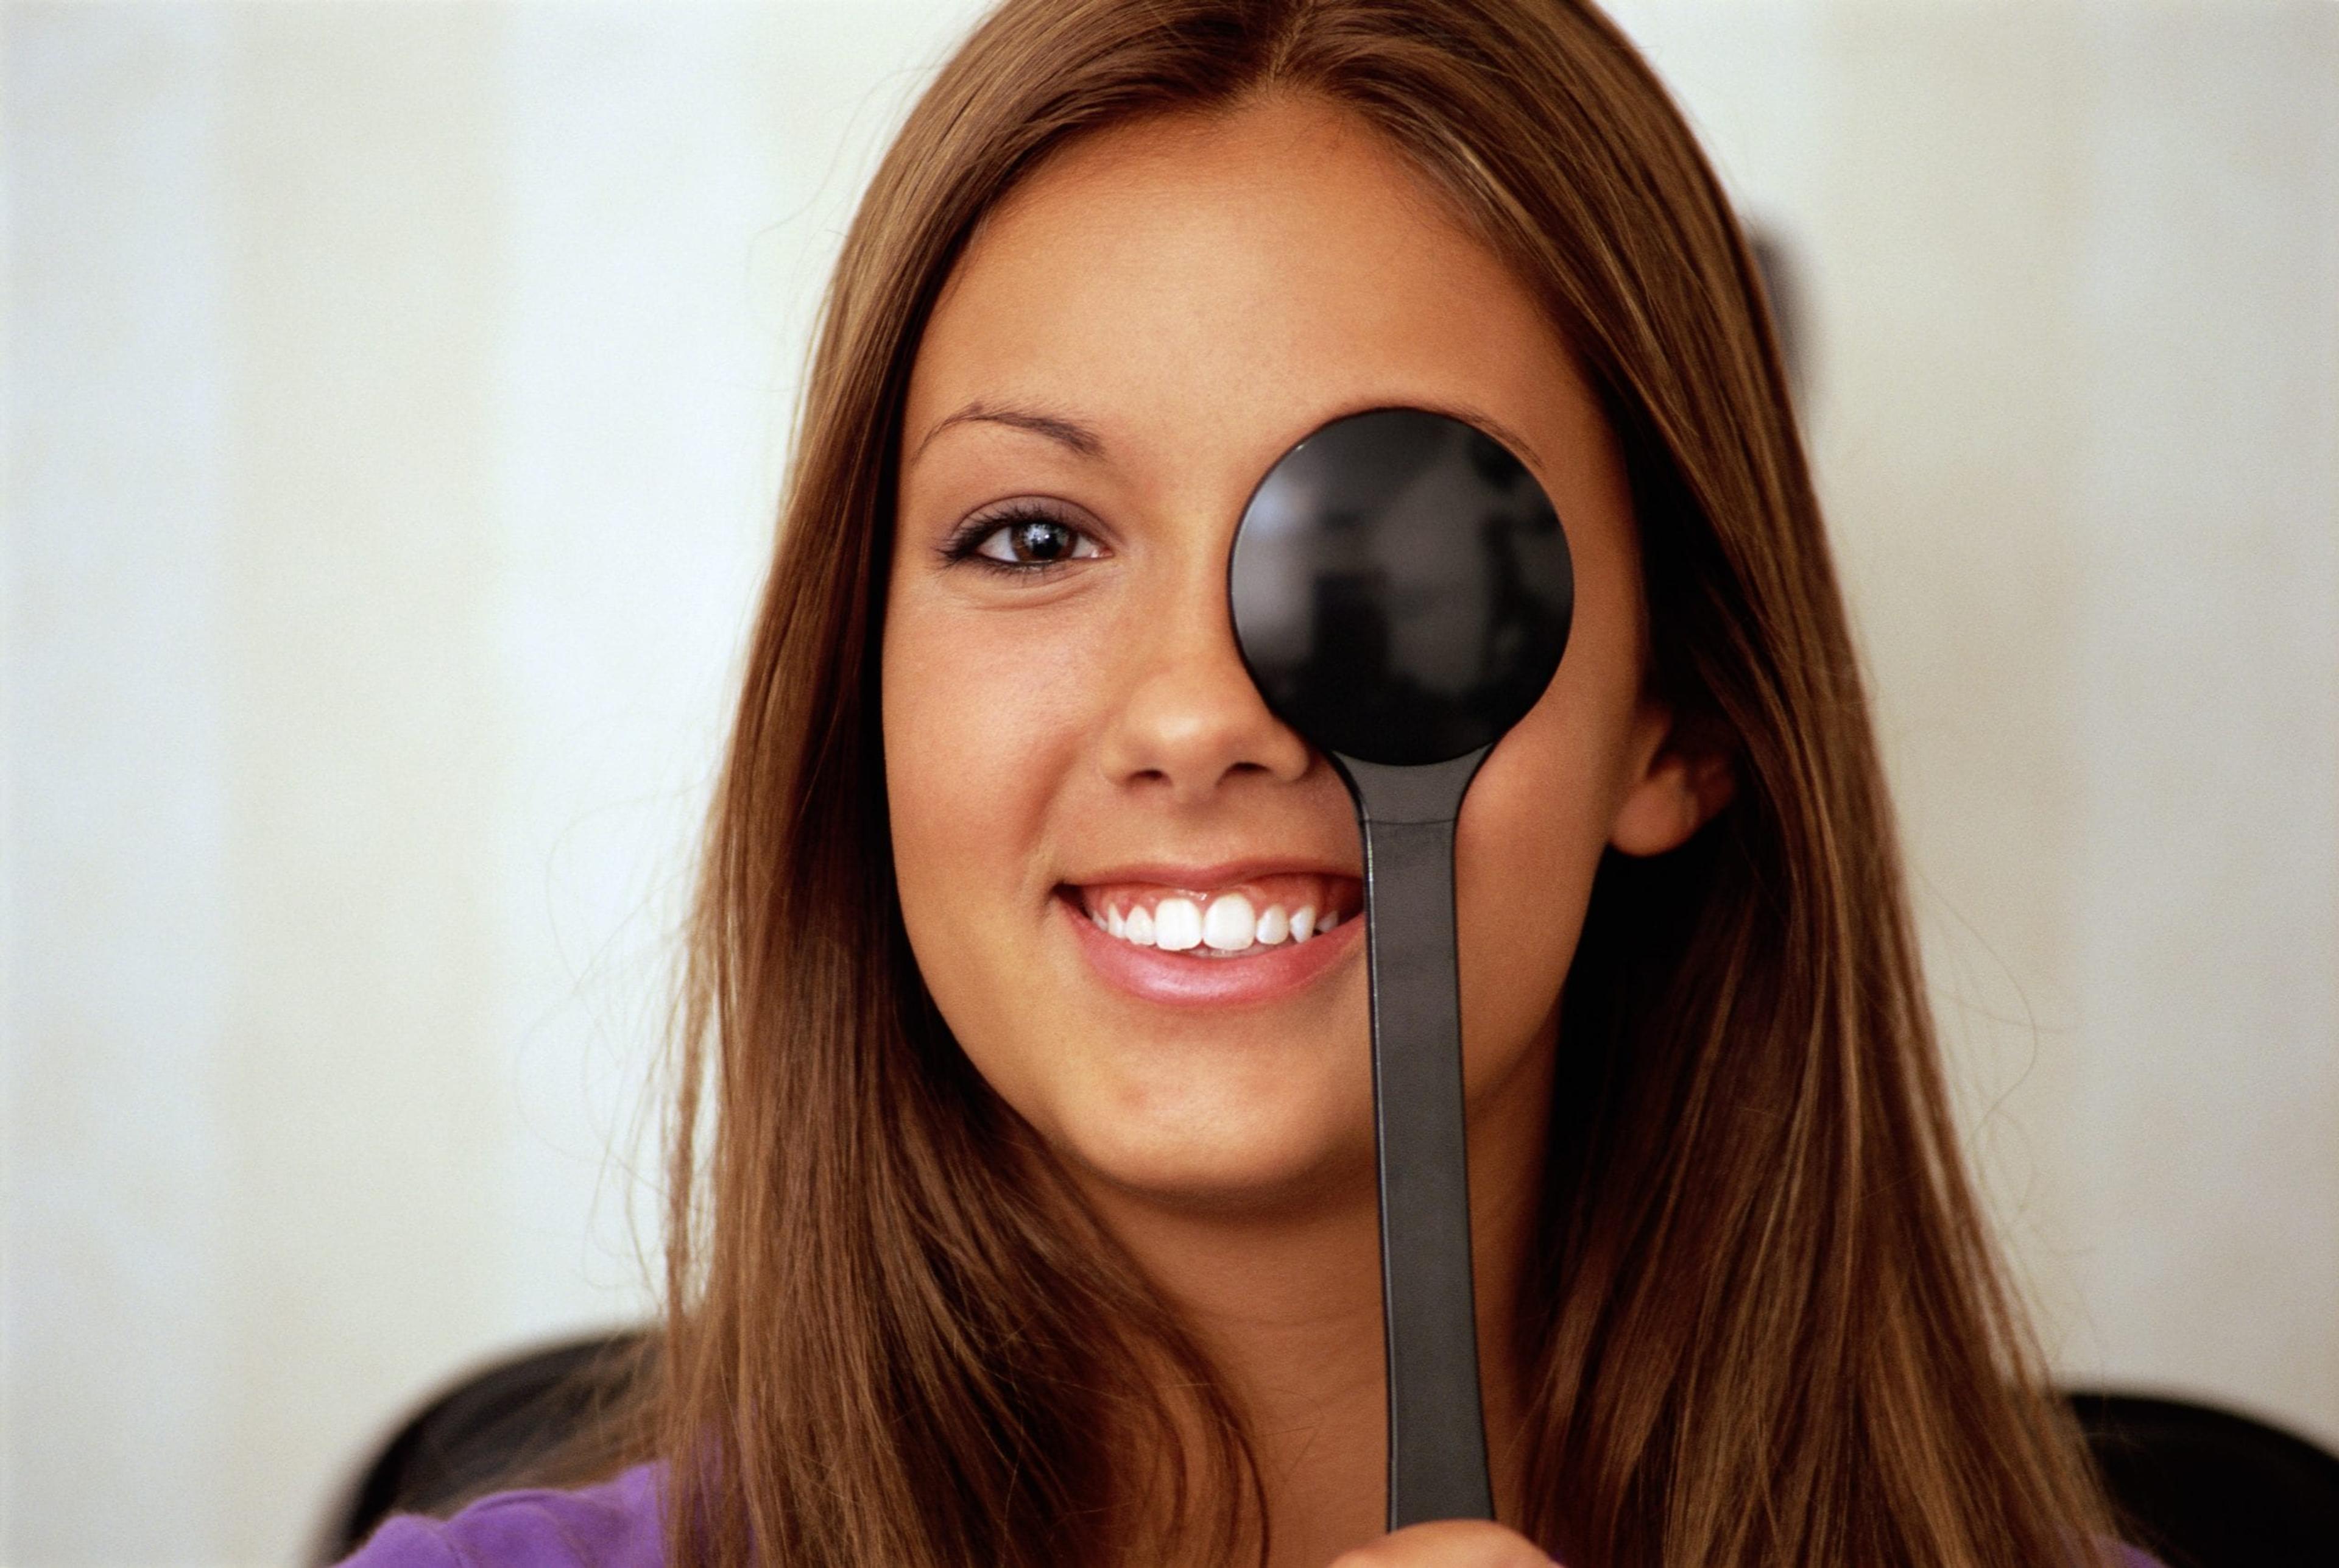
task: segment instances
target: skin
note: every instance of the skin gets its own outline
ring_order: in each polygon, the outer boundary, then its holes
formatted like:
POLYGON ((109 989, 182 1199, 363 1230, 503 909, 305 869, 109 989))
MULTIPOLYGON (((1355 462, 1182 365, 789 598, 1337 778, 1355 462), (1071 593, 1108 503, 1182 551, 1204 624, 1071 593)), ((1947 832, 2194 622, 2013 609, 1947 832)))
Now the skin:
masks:
POLYGON ((921 971, 971 1060, 1061 1161, 1107 1224, 1196 1326, 1250 1413, 1268 1481, 1276 1568, 1454 1568, 1545 1561, 1525 1540, 1495 1524, 1439 1524, 1383 1536, 1384 1421, 1366 977, 1360 941, 1303 983, 1261 1000, 1182 1007, 1133 993, 1101 974, 1068 897, 1127 868, 1243 865, 1361 874, 1352 804, 1330 766, 1269 714, 1238 660, 1223 576, 1235 525, 1257 479, 1294 441, 1339 414, 1398 403, 1453 411, 1504 434, 1554 499, 1573 547, 1578 598, 1568 654, 1542 702, 1491 754, 1457 824, 1456 873, 1474 1223, 1488 1418, 1499 1511, 1515 1518, 1519 1372, 1505 1350, 1545 1138, 1559 995, 1603 848, 1646 855, 1675 847, 1722 803, 1719 770, 1668 748, 1669 715, 1643 693, 1646 622, 1628 492, 1615 442, 1585 381, 1529 294, 1395 150, 1342 111, 1308 99, 1273 98, 1220 115, 1142 122, 1080 141, 1044 164, 989 217, 952 277, 918 349, 909 393, 882 661, 886 774, 902 907, 921 971), (1073 559, 1020 573, 944 553, 1003 501, 1038 498, 1085 540, 1073 559))

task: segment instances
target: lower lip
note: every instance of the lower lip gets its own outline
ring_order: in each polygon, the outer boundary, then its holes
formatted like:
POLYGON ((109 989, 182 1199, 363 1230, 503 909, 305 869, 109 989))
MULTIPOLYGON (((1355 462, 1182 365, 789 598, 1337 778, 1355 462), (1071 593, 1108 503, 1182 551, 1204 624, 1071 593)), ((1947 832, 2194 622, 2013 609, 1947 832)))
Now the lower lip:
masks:
POLYGON ((1347 958, 1357 947, 1366 925, 1362 917, 1354 917, 1305 942, 1287 942, 1252 957, 1209 958, 1140 946, 1100 931, 1076 901, 1060 895, 1055 901, 1091 967, 1110 985, 1143 1001, 1170 1006, 1228 1006, 1273 1001, 1298 992, 1347 958))

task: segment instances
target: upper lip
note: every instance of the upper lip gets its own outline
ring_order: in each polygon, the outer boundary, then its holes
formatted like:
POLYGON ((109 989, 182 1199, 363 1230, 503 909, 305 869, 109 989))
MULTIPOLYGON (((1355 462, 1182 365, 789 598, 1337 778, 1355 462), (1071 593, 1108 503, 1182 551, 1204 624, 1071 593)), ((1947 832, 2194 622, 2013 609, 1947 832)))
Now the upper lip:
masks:
POLYGON ((1273 875, 1311 875, 1361 880, 1360 873, 1349 865, 1327 859, 1282 856, 1256 856, 1202 864, 1155 861, 1119 863, 1064 879, 1067 885, 1086 886, 1112 883, 1147 883, 1193 892, 1206 892, 1273 875))

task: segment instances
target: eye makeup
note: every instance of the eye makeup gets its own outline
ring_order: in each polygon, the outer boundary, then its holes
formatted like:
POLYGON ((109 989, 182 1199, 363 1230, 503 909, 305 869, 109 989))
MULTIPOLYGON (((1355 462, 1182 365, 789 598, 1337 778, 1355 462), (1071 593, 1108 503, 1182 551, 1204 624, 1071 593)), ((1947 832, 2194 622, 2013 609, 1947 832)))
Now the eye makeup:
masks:
POLYGON ((938 549, 946 566, 965 564, 1012 576, 1048 575, 1078 560, 1099 558, 1105 553, 1086 514, 1062 503, 1026 497, 982 508, 952 530, 938 549))

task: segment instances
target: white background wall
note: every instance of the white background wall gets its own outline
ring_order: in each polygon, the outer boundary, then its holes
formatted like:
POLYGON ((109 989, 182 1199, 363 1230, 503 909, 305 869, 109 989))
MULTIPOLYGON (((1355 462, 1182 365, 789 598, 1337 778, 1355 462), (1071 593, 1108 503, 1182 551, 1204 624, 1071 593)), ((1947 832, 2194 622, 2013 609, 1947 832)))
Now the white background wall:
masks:
MULTIPOLYGON (((5 1097, 0 1119, 0 1561, 13 1567, 289 1562, 344 1468, 419 1393, 477 1356, 644 1310, 652 1151, 643 1134, 676 915, 776 487, 804 333, 829 255, 879 143, 972 8, 952 4, 665 8, 11 4, 0 15, 5 453, 0 670, 5 1097)), ((2203 1393, 2339 1437, 2339 5, 1637 0, 1620 13, 1680 90, 1745 206, 1791 243, 1809 309, 1812 436, 1869 651, 1975 1152, 2067 1374, 2203 1393)))

